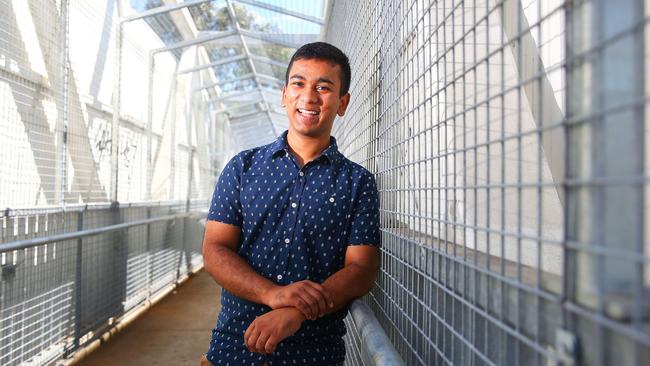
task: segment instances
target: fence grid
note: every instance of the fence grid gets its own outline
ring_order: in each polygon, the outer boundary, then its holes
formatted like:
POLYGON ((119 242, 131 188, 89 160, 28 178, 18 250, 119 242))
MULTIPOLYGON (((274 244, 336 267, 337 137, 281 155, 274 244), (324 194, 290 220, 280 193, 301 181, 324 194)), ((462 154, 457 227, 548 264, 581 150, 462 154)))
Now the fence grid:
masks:
MULTIPOLYGON (((646 233, 647 148, 644 141, 649 125, 648 37, 649 1, 638 0, 621 1, 461 0, 369 0, 333 2, 329 11, 325 37, 348 53, 353 70, 352 101, 346 116, 335 125, 335 134, 344 153, 376 174, 381 199, 382 267, 374 290, 365 298, 408 365, 461 365, 644 364, 650 357, 650 297, 650 245, 646 233)), ((358 335, 352 328, 349 364, 361 364, 358 335)))

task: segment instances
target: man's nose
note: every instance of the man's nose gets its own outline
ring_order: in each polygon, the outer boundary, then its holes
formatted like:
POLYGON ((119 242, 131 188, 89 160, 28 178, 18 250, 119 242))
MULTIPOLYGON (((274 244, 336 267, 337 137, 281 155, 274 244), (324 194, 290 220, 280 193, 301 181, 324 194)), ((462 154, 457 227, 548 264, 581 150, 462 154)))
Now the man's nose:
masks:
POLYGON ((306 103, 313 104, 315 104, 319 102, 320 98, 320 96, 316 90, 312 88, 305 88, 301 94, 301 100, 306 103))

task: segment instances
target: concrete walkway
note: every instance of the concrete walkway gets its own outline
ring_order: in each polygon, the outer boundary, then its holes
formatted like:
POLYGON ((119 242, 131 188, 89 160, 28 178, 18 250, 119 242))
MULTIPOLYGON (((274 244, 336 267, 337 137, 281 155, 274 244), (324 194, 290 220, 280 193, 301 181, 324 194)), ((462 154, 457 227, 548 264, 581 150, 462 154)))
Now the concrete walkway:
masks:
POLYGON ((201 270, 176 290, 143 314, 125 329, 82 361, 79 365, 90 366, 168 365, 187 365, 198 366, 199 360, 208 347, 212 328, 214 327, 219 309, 219 287, 205 271, 201 270))

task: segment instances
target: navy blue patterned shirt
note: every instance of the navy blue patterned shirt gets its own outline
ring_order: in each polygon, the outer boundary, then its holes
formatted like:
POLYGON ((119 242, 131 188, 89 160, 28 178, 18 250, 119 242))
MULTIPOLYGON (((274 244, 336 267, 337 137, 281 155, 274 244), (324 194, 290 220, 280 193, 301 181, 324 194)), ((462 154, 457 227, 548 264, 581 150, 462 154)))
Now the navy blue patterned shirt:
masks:
MULTIPOLYGON (((379 245, 379 206, 377 189, 373 175, 361 166, 345 158, 338 150, 335 138, 331 136, 329 147, 318 157, 300 168, 295 157, 289 151, 285 131, 274 143, 240 152, 224 167, 215 189, 207 220, 214 220, 241 227, 242 233, 237 253, 258 273, 280 285, 286 285, 306 279, 321 283, 343 267, 347 245, 379 245)), ((315 320, 305 320, 297 333, 281 342, 272 355, 265 356, 249 352, 244 345, 243 334, 256 317, 270 311, 269 307, 241 299, 224 289, 221 296, 221 310, 207 356, 214 365, 260 365, 264 360, 270 365, 339 365, 345 359, 345 348, 342 338, 346 331, 343 321, 348 309, 343 309, 315 320)))

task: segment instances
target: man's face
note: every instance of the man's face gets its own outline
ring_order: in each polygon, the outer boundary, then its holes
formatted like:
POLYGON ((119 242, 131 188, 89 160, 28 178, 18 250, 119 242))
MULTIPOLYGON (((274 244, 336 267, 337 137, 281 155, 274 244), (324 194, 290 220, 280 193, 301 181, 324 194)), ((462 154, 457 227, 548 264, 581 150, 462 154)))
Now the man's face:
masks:
POLYGON ((289 72, 288 84, 282 88, 282 101, 289 119, 289 129, 302 135, 313 137, 329 136, 336 115, 343 116, 349 102, 349 93, 340 97, 341 79, 341 70, 339 66, 326 61, 315 59, 301 59, 294 61, 289 72))

